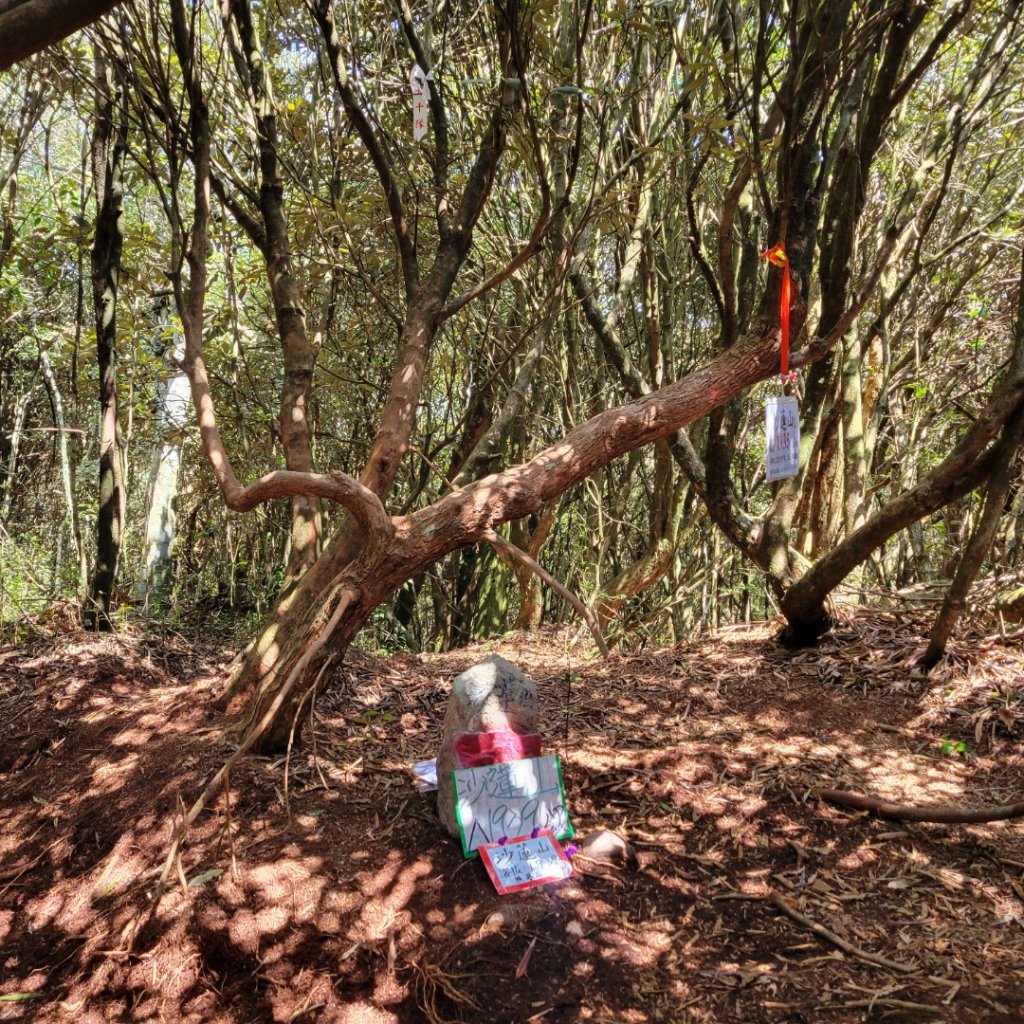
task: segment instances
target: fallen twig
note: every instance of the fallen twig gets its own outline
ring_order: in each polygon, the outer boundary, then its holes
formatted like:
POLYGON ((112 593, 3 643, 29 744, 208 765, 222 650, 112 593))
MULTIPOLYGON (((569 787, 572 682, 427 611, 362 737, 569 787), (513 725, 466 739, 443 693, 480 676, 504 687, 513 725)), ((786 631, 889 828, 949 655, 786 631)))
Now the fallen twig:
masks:
POLYGON ((821 1004, 815 1008, 821 1011, 837 1011, 856 1008, 865 1008, 872 1009, 876 1007, 934 1012, 941 1012, 943 1007, 935 1005, 897 999, 878 998, 876 999, 865 999, 842 1003, 830 1004, 821 1004))
POLYGON ((829 929, 813 921, 798 910, 778 893, 773 893, 769 898, 769 902, 792 919, 833 944, 848 954, 873 964, 904 973, 915 971, 915 967, 893 961, 879 955, 871 953, 851 943, 829 929))
POLYGON ((899 804, 848 791, 825 789, 815 789, 813 794, 821 799, 834 804, 871 812, 888 819, 938 823, 982 823, 1005 820, 1024 816, 1024 801, 1013 804, 970 809, 943 805, 909 805, 899 804))

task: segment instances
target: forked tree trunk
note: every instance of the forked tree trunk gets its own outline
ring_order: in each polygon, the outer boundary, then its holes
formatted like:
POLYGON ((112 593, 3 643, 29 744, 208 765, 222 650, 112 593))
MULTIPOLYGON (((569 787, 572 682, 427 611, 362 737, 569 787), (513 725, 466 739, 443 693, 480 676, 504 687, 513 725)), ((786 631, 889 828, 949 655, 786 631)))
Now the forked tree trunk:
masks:
POLYGON ((1016 417, 1024 414, 1020 403, 1024 392, 1024 379, 1019 379, 1003 388, 989 404, 950 455, 915 486, 892 500, 813 566, 784 596, 781 605, 788 624, 782 639, 793 646, 803 646, 814 642, 831 627, 833 618, 826 605, 829 596, 851 571, 868 559, 873 552, 897 532, 933 513, 976 487, 991 474, 1000 447, 989 444, 1016 417))
POLYGON ((417 513, 392 519, 387 537, 365 537, 351 526, 341 531, 295 588, 282 600, 259 641, 251 646, 230 690, 251 697, 240 729, 243 742, 266 714, 308 649, 315 645, 343 592, 357 592, 325 645, 304 668, 298 684, 292 686, 270 728, 258 739, 254 749, 265 752, 280 751, 300 723, 300 697, 315 683, 328 660, 340 656, 378 604, 392 597, 402 585, 450 552, 482 540, 487 532, 503 523, 529 515, 618 456, 663 437, 706 415, 710 410, 775 371, 778 357, 777 333, 769 313, 759 318, 751 335, 704 368, 663 389, 592 418, 528 462, 470 484, 417 513))

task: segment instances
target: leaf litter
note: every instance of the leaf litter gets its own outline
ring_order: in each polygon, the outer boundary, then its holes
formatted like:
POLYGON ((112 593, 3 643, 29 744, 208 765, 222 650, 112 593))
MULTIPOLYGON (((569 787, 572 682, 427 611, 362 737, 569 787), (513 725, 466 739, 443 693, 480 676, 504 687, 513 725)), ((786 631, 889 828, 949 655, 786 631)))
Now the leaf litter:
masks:
POLYGON ((852 610, 816 649, 791 652, 776 646, 777 623, 735 627, 666 649, 618 653, 603 663, 568 629, 513 635, 450 654, 373 658, 355 651, 315 700, 303 741, 287 759, 247 759, 232 772, 230 792, 198 820, 182 854, 185 887, 170 890, 127 954, 118 937, 146 901, 176 812, 198 792, 233 749, 215 704, 229 653, 173 638, 95 637, 68 631, 0 652, 0 1020, 279 1021, 522 1021, 1009 1022, 1024 1019, 1024 828, 1018 821, 971 826, 894 823, 817 802, 814 788, 847 788, 902 803, 998 804, 1024 795, 1020 748, 1024 655, 1021 636, 969 622, 939 668, 927 677, 915 666, 928 634, 924 612, 852 610), (439 827, 430 798, 414 791, 409 765, 435 754, 449 685, 454 675, 492 651, 507 656, 534 677, 543 698, 546 748, 563 756, 568 804, 579 836, 606 827, 629 840, 637 860, 503 900, 439 827))

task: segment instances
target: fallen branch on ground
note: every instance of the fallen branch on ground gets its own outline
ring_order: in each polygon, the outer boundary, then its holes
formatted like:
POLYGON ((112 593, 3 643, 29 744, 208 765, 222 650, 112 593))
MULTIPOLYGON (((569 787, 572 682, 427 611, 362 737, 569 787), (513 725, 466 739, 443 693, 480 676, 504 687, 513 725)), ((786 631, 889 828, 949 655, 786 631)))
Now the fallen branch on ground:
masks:
POLYGON ((769 898, 769 902, 792 919, 833 944, 843 951, 861 960, 899 972, 908 973, 915 971, 915 967, 893 961, 879 955, 871 953, 851 943, 829 929, 813 921, 798 910, 778 893, 773 893, 769 898))
POLYGON ((825 789, 816 789, 813 794, 821 799, 834 804, 870 812, 889 819, 910 821, 952 824, 965 823, 983 823, 1006 820, 1024 816, 1024 802, 970 809, 943 805, 903 805, 848 791, 825 789))

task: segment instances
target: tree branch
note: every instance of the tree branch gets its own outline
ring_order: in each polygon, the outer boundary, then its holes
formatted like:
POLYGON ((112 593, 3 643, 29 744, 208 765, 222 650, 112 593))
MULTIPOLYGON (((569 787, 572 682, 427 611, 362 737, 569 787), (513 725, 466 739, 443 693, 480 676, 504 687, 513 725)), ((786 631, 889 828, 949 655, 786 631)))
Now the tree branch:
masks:
POLYGON ((503 283, 542 249, 544 237, 553 220, 549 193, 545 190, 543 196, 541 210, 531 236, 520 251, 504 268, 448 303, 438 314, 435 320, 436 325, 442 323, 471 302, 503 283))
POLYGON ((399 188, 393 172, 390 158, 383 144, 360 105, 350 82, 335 21, 332 0, 306 0, 324 39, 336 88, 344 106, 348 117, 367 150, 378 176, 387 202, 398 246, 407 300, 413 299, 419 282, 419 272, 415 243, 404 209, 399 188))
POLYGON ((1008 820, 1024 816, 1024 802, 970 809, 944 805, 912 805, 900 804, 848 791, 825 789, 815 789, 813 794, 820 799, 837 805, 870 812, 892 820, 954 824, 983 823, 1008 820))
POLYGON ((552 576, 534 559, 521 549, 489 528, 482 532, 482 539, 498 550, 526 567, 565 599, 577 612, 585 622, 593 635, 596 644, 604 657, 610 657, 610 651, 603 637, 598 621, 580 599, 552 576))
POLYGON ((0 0, 0 72, 92 23, 117 6, 120 0, 0 0))

